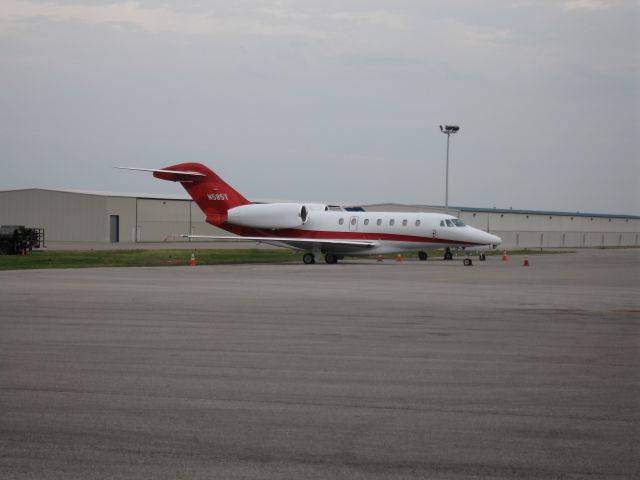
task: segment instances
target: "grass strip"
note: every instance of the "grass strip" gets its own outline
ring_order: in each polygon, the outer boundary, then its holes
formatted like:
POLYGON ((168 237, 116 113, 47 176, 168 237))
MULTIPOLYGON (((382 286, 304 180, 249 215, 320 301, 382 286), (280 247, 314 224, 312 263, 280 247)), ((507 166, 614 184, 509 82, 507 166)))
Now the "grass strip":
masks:
MULTIPOLYGON (((301 252, 285 250, 251 249, 154 249, 138 250, 64 250, 54 251, 36 250, 25 256, 15 255, 0 256, 0 270, 59 268, 121 267, 150 266, 184 266, 189 265, 191 253, 195 252, 198 265, 230 264, 239 263, 264 263, 297 262, 301 261, 301 252)), ((534 255, 543 254, 574 253, 573 251, 563 250, 518 249, 507 251, 508 255, 534 255)), ((427 250, 429 258, 441 258, 443 254, 441 250, 427 250)), ((403 258, 417 258, 417 252, 402 252, 403 258)), ((495 255, 502 255, 502 250, 486 251, 486 256, 495 255)), ((452 251, 456 257, 464 257, 463 251, 452 251)), ((384 255, 384 258, 395 258, 396 254, 384 255)), ((473 256, 475 252, 471 251, 469 255, 473 256)))
POLYGON ((185 266, 189 265, 191 254, 195 252, 198 265, 245 263, 265 263, 299 261, 301 257, 299 252, 284 250, 250 249, 196 249, 151 249, 147 250, 91 250, 87 251, 79 250, 43 251, 35 250, 26 256, 14 255, 0 256, 0 270, 60 268, 119 267, 152 266, 185 266))

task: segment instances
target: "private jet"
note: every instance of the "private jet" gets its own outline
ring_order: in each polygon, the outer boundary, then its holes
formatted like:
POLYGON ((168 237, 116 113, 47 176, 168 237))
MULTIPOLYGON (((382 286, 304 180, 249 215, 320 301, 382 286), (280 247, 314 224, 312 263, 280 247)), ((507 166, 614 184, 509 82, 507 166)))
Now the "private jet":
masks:
MULTIPOLYGON (((334 264, 346 256, 362 256, 392 254, 416 250, 421 261, 427 259, 426 249, 445 248, 444 259, 451 260, 453 256, 450 248, 475 249, 497 248, 502 238, 465 224, 461 219, 448 214, 434 213, 348 211, 343 208, 314 203, 252 203, 206 166, 198 163, 183 163, 160 169, 152 169, 132 167, 114 167, 122 169, 151 172, 155 178, 180 183, 204 213, 207 223, 232 233, 236 236, 179 235, 184 238, 218 240, 252 241, 304 251, 302 259, 305 264, 312 264, 324 259, 325 263, 334 264)), ((472 265, 471 258, 465 257, 463 265, 472 265)))

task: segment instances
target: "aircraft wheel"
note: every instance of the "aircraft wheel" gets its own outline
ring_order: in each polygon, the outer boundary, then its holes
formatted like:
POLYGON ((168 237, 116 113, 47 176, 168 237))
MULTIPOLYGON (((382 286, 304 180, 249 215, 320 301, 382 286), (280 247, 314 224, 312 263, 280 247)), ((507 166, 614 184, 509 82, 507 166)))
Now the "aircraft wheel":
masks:
POLYGON ((453 259, 453 255, 450 251, 446 251, 444 254, 444 260, 451 260, 453 259))
POLYGON ((313 254, 309 253, 305 253, 307 254, 304 254, 303 259, 304 264, 313 264, 315 263, 315 259, 313 254))
POLYGON ((325 262, 328 264, 334 264, 338 263, 338 258, 336 255, 330 254, 326 254, 325 257, 325 262))
POLYGON ((466 258, 465 260, 464 258, 463 264, 466 266, 472 266, 472 264, 473 264, 471 259, 470 258, 466 258))
POLYGON ((428 257, 427 253, 423 251, 419 251, 418 254, 419 260, 424 261, 426 261, 428 257))
POLYGON ((486 261, 486 255, 483 253, 482 252, 479 256, 479 260, 482 261, 486 261))

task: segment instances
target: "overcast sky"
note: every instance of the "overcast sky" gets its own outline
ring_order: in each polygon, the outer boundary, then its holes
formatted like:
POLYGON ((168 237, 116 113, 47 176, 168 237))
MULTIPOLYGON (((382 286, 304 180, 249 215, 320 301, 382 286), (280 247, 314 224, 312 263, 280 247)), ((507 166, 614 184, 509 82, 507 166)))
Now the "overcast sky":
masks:
POLYGON ((179 185, 152 179, 149 174, 111 170, 112 164, 156 168, 189 161, 205 163, 249 198, 367 203, 387 202, 444 204, 445 140, 437 125, 459 123, 462 131, 451 140, 450 205, 640 214, 640 2, 619 0, 405 1, 324 0, 314 1, 94 1, 0 0, 0 189, 39 187, 129 192, 183 193, 179 185))

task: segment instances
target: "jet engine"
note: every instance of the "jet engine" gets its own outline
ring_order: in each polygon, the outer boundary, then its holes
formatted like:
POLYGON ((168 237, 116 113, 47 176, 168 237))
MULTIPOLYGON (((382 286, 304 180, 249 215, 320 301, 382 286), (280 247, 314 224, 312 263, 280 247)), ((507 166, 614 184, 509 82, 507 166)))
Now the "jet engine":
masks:
POLYGON ((227 213, 228 217, 227 222, 231 224, 240 226, 267 229, 299 228, 307 222, 309 214, 309 210, 304 204, 290 203, 273 203, 269 204, 254 204, 244 205, 229 209, 227 213))

